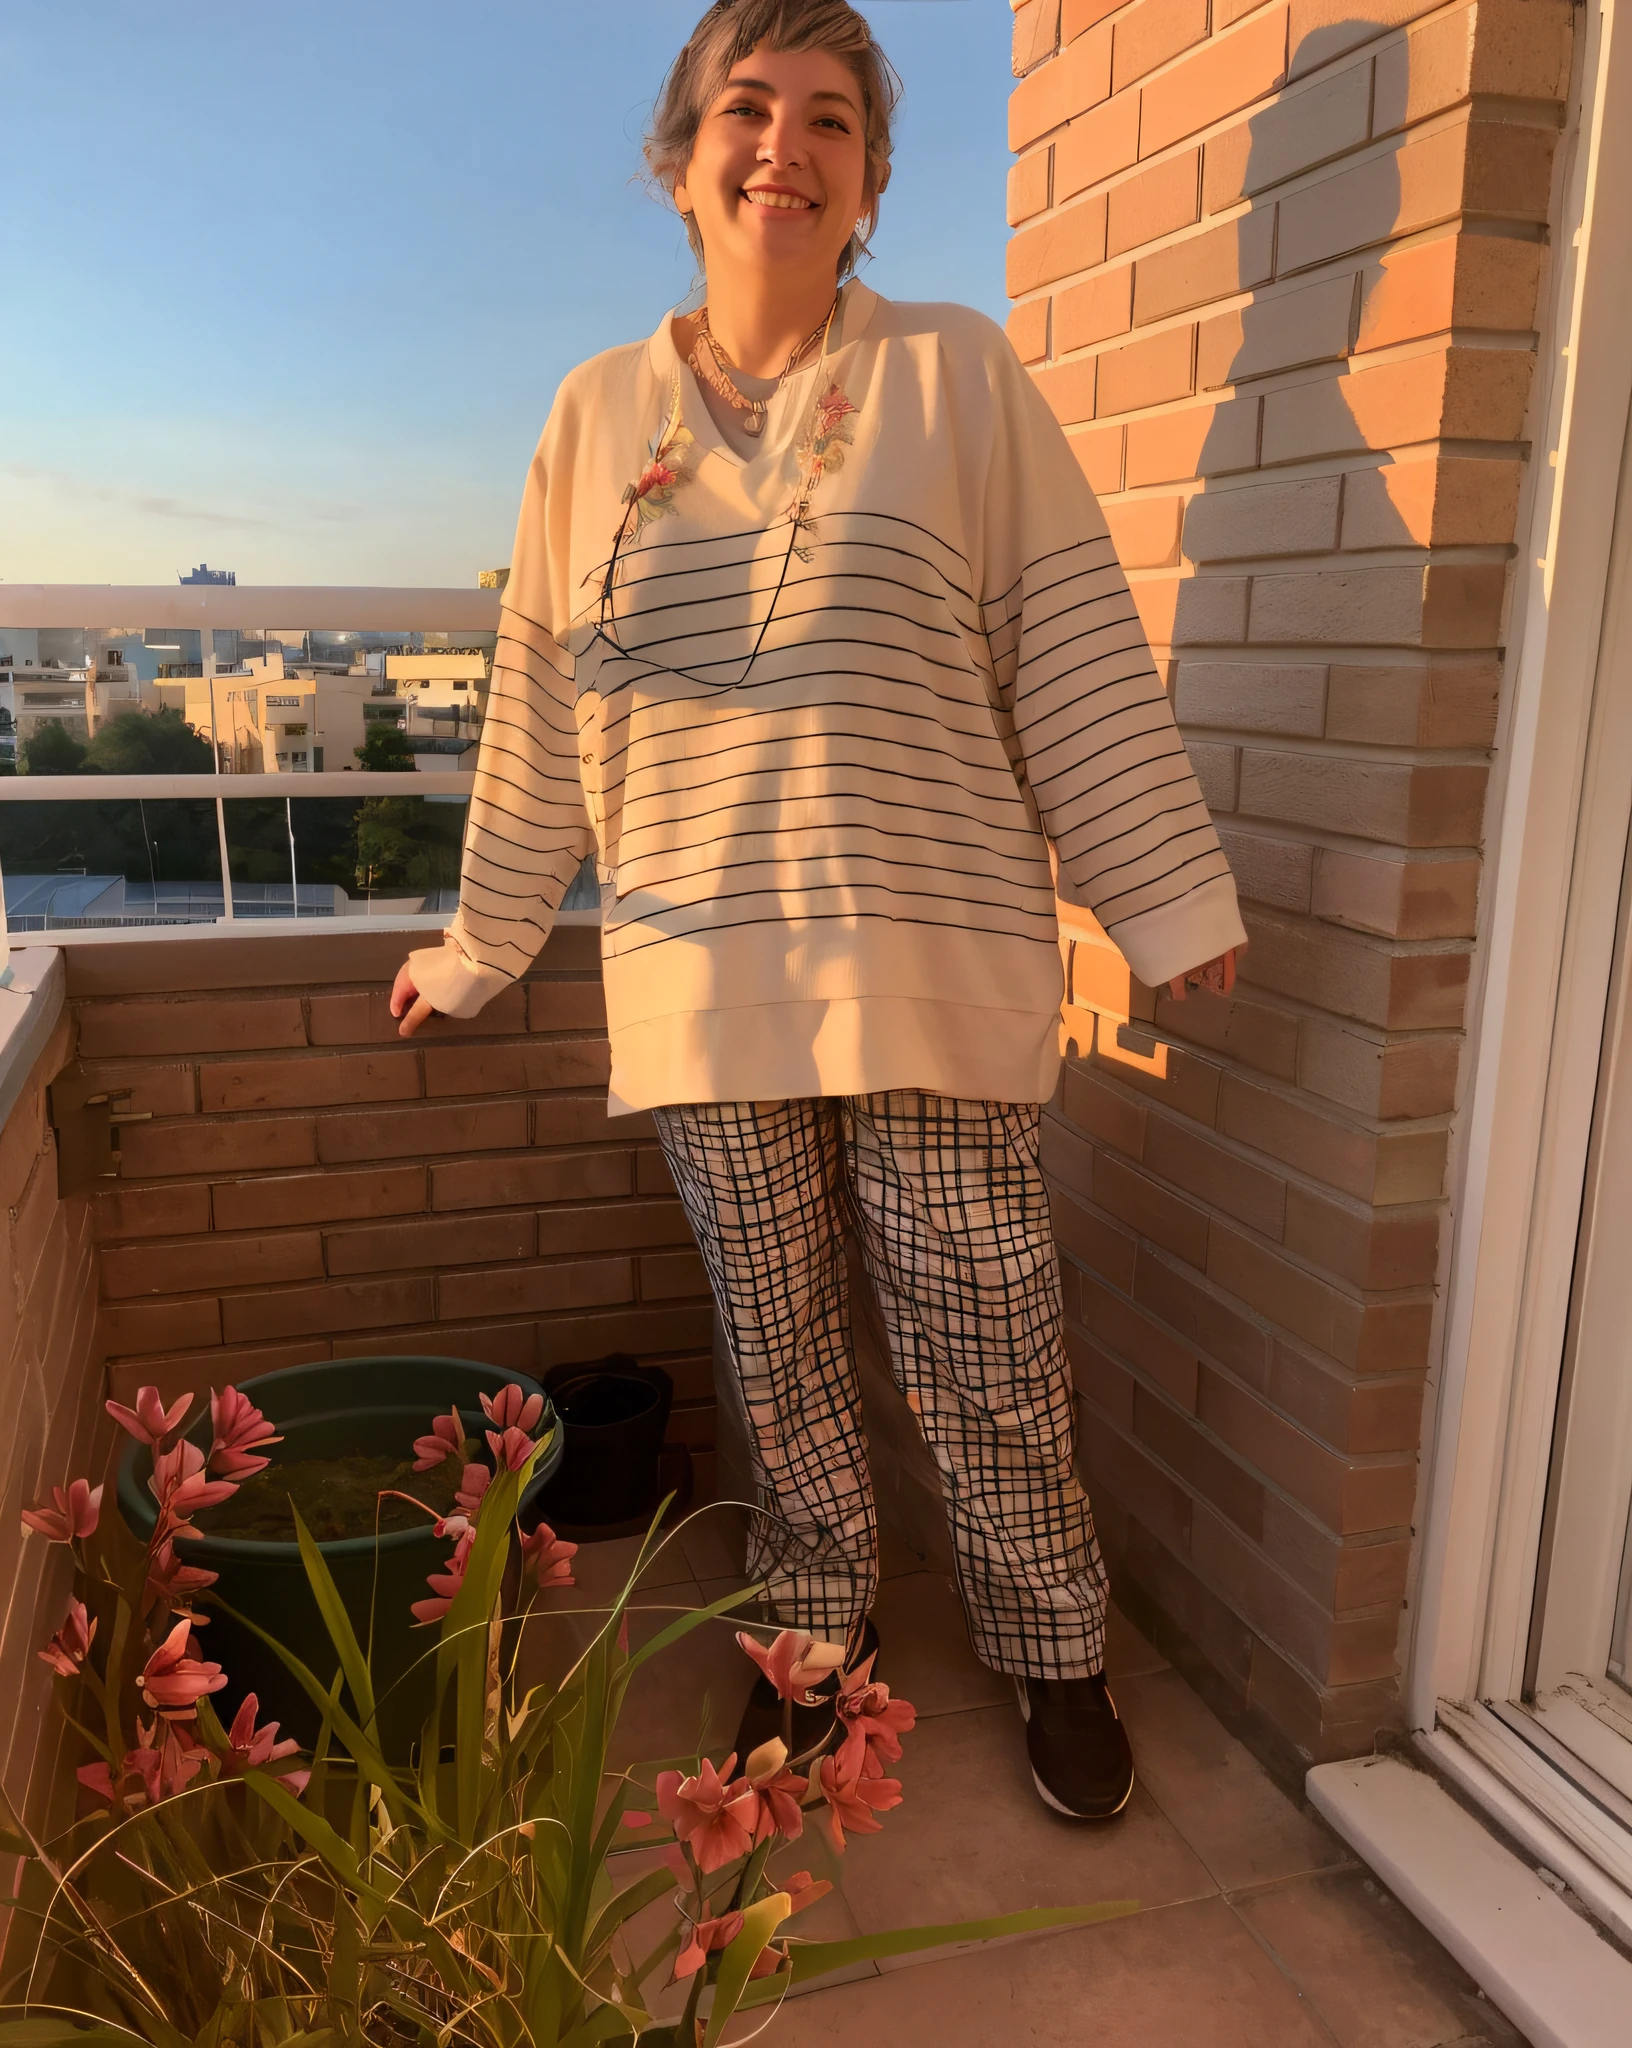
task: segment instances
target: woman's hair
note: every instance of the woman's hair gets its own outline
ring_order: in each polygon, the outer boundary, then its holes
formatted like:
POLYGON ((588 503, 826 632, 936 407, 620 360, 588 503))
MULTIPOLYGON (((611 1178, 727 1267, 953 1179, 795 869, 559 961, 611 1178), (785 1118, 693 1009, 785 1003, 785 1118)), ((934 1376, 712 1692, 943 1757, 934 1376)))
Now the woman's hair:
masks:
MULTIPOLYGON (((839 278, 852 274, 876 226, 880 198, 890 176, 893 117, 901 94, 900 80, 860 14, 844 0, 717 0, 693 31, 665 79, 643 149, 653 177, 670 196, 686 170, 703 116, 737 63, 761 45, 777 52, 827 51, 843 61, 856 79, 861 98, 867 159, 864 218, 840 257, 839 278)), ((694 254, 703 261, 702 241, 693 215, 682 216, 694 254)))

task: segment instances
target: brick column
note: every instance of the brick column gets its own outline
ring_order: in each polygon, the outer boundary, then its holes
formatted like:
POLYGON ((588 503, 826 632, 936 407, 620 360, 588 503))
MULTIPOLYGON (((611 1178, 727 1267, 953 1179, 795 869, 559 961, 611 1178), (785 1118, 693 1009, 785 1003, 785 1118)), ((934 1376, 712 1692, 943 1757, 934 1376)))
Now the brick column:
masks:
POLYGON ((1015 10, 1009 328, 1098 490, 1240 884, 1251 943, 1234 1000, 1130 998, 1172 1049, 1130 1061, 1102 1019, 1091 1056, 1072 1061, 1048 1130, 1090 1476, 1121 1596, 1212 1698, 1285 1766, 1365 1750, 1398 1716, 1398 1661, 1466 999, 1476 937, 1483 807, 1494 733, 1555 144, 1570 76, 1568 0, 1488 0, 1431 11, 1415 1, 1027 0, 1015 10))

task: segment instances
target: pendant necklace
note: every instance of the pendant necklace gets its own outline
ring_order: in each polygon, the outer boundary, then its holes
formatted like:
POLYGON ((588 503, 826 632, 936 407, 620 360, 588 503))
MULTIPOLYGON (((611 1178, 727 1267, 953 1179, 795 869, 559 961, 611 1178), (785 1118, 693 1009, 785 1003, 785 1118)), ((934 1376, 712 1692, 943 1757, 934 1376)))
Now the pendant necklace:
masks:
MULTIPOLYGON (((731 377, 726 360, 711 329, 706 303, 696 315, 696 336, 687 361, 700 378, 737 412, 745 416, 738 422, 745 434, 757 438, 763 432, 768 412, 769 398, 753 398, 742 392, 731 377)), ((837 294, 822 320, 792 351, 777 379, 778 390, 815 344, 824 340, 839 302, 837 294)))

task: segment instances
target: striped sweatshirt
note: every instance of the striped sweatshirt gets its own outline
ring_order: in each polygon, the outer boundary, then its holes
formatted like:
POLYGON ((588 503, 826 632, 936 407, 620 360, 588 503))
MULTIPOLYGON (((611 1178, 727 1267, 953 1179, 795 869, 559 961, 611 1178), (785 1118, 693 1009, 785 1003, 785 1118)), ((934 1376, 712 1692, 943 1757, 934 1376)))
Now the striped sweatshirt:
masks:
POLYGON ((1091 909, 1142 980, 1156 984, 1243 941, 1234 888, 1098 507, 1059 427, 998 326, 961 306, 894 304, 851 282, 820 359, 775 393, 761 444, 743 458, 721 436, 665 319, 652 339, 592 358, 562 384, 532 464, 520 515, 466 833, 460 909, 441 946, 411 956, 416 986, 442 1012, 466 1018, 529 967, 583 858, 597 861, 614 1114, 660 1104, 921 1090, 980 1100, 1046 1101, 1057 1080, 1061 970, 1055 896, 1091 909))

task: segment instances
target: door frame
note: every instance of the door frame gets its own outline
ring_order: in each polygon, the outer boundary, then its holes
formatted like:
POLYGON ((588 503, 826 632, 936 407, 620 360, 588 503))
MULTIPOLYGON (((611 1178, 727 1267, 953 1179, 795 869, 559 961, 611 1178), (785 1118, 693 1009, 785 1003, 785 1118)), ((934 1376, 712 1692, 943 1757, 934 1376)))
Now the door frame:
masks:
MULTIPOLYGON (((1632 0, 1601 0, 1578 15, 1576 76, 1555 179, 1551 268, 1531 412, 1532 449, 1508 639, 1508 677, 1491 801, 1477 993, 1471 1005, 1465 1100, 1457 1125, 1443 1351, 1433 1393, 1405 1693, 1410 1727, 1442 1762, 1449 1742, 1478 1756, 1463 1783, 1496 1804, 1495 1781, 1534 1808, 1551 1800, 1553 1776, 1481 1702, 1512 1698, 1522 1682, 1632 796, 1632 681, 1619 704, 1596 681, 1632 661, 1632 608, 1624 576, 1612 578, 1612 546, 1632 556, 1629 507, 1615 533, 1632 386, 1632 0)), ((1552 1821, 1605 1869, 1561 1786, 1552 1821)), ((1632 1848, 1611 1884, 1632 1887, 1632 1848)))

